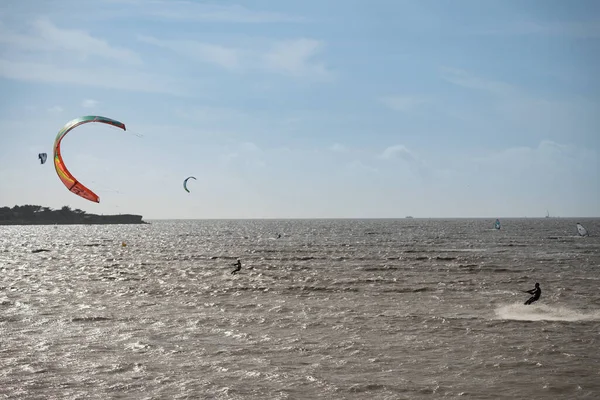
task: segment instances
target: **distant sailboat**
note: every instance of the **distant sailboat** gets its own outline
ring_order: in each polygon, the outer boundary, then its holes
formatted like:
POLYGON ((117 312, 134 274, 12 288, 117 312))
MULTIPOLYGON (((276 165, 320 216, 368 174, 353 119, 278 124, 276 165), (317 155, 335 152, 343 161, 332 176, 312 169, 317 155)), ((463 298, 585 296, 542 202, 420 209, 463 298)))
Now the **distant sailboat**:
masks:
POLYGON ((495 223, 494 225, 495 229, 500 230, 501 228, 501 224, 499 220, 500 219, 496 219, 495 223))
POLYGON ((588 236, 588 232, 587 232, 586 228, 584 228, 578 221, 577 225, 577 229, 580 236, 588 236))

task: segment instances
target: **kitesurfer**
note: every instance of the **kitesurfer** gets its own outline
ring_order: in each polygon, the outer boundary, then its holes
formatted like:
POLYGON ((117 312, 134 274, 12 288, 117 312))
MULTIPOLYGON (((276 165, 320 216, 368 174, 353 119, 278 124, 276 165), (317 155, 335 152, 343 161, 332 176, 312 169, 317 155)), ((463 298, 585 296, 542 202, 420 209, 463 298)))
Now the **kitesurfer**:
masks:
POLYGON ((526 291, 526 293, 528 293, 532 295, 524 304, 529 305, 536 301, 540 298, 541 294, 541 289, 539 283, 535 282, 535 288, 531 290, 526 291))
POLYGON ((237 267, 237 268, 230 273, 234 275, 236 274, 240 271, 242 267, 241 260, 238 258, 236 263, 232 264, 237 267))

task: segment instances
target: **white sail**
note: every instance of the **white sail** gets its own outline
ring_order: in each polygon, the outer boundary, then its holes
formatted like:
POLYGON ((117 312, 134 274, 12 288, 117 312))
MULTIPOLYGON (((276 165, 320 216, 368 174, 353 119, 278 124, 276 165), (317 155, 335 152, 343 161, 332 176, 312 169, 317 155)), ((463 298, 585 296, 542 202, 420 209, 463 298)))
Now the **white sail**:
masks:
POLYGON ((577 229, 580 236, 587 236, 588 234, 587 230, 579 223, 577 223, 577 229))

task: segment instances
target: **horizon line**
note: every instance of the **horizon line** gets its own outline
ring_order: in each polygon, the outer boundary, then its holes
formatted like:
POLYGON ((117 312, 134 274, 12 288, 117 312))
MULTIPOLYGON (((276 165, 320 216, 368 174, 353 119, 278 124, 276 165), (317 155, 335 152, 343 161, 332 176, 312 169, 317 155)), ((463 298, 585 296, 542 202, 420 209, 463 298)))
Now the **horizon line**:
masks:
POLYGON ((414 219, 416 220, 431 219, 497 219, 564 219, 600 219, 600 216, 585 216, 563 217, 550 217, 548 218, 544 216, 536 217, 528 217, 526 216, 514 217, 446 217, 434 216, 436 217, 414 217, 410 218, 402 217, 262 217, 246 218, 242 217, 236 218, 227 217, 219 218, 144 218, 144 220, 161 221, 208 220, 407 220, 414 219))

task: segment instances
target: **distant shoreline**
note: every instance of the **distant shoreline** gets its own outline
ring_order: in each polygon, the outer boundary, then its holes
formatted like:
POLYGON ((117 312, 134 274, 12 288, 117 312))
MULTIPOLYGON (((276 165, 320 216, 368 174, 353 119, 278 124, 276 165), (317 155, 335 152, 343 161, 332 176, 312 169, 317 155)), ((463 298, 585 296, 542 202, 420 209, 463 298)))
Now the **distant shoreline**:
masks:
POLYGON ((4 207, 0 207, 0 225, 74 225, 78 224, 91 225, 132 224, 149 224, 143 220, 143 216, 132 214, 104 215, 90 214, 78 209, 73 210, 69 207, 65 206, 60 209, 54 210, 48 207, 44 207, 37 205, 22 205, 24 206, 4 207))

